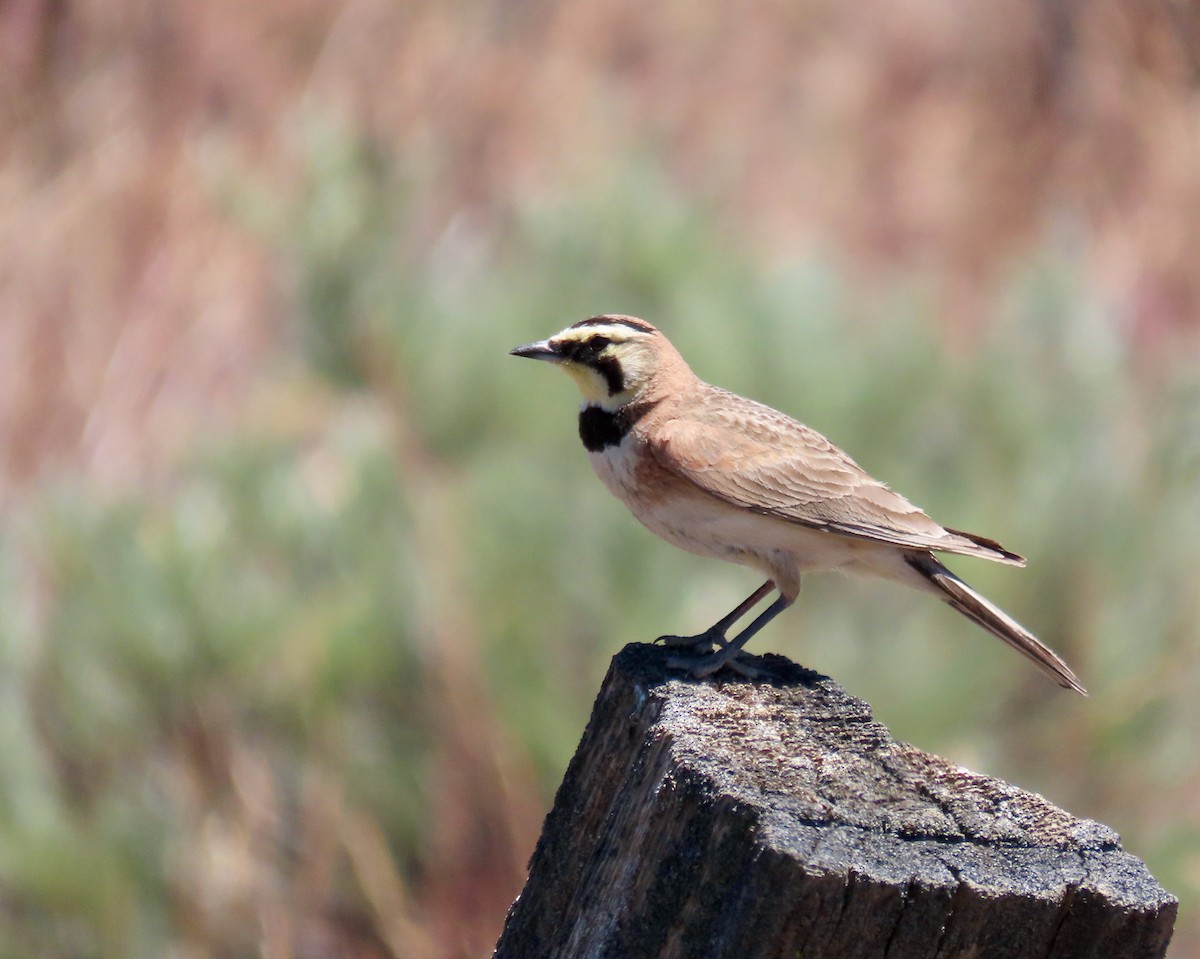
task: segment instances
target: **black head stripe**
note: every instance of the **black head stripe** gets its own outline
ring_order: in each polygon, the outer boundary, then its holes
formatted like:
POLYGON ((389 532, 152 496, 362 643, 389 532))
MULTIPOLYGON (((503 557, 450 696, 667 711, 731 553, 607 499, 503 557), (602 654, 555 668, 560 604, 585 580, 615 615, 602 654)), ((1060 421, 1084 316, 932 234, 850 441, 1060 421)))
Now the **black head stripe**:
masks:
POLYGON ((608 345, 607 340, 598 343, 598 337, 586 337, 566 341, 559 349, 564 358, 576 363, 588 366, 597 371, 604 379, 610 396, 615 396, 625 388, 624 374, 619 359, 614 356, 602 356, 603 349, 608 345))
POLYGON ((623 370, 619 360, 614 357, 601 357, 593 360, 592 365, 601 375, 604 379, 610 396, 615 396, 623 391, 625 387, 623 370))
POLYGON ((634 317, 606 315, 599 315, 580 321, 572 325, 569 329, 577 329, 595 326, 622 326, 640 332, 648 334, 654 334, 658 331, 649 324, 634 317))

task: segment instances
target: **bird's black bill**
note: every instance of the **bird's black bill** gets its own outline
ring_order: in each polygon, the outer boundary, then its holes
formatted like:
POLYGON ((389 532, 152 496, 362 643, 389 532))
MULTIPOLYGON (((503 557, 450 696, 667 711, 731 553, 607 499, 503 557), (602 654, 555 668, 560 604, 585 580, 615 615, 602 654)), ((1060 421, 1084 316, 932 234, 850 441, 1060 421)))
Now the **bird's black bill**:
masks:
POLYGON ((549 346, 547 341, 539 341, 514 348, 510 351, 510 355, 543 360, 557 360, 561 358, 558 352, 549 346))

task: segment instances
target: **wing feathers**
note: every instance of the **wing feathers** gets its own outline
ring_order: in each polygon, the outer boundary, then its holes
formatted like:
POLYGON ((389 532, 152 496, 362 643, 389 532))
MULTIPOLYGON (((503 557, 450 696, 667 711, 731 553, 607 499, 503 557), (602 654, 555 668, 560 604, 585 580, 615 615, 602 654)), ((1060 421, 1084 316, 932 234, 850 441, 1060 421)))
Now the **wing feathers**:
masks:
POLYGON ((982 536, 946 527, 948 533, 970 540, 978 545, 1001 554, 1001 561, 1013 565, 1024 567, 1026 563, 1025 557, 1007 550, 996 541, 982 536))
POLYGON ((646 435, 649 450, 660 465, 701 490, 739 507, 792 522, 845 535, 907 547, 971 555, 1021 566, 1025 561, 990 539, 943 528, 910 502, 873 478, 821 434, 775 410, 710 386, 706 398, 673 419, 658 422, 646 435))

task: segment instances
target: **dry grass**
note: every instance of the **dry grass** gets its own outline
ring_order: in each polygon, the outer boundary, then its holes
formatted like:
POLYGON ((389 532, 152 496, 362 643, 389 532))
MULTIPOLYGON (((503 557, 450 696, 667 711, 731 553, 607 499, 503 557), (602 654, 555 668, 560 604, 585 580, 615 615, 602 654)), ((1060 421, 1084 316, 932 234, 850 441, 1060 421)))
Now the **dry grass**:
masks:
POLYGON ((1200 308, 1200 282, 1192 252, 1200 246, 1200 131, 1192 93, 1200 65, 1200 25, 1190 4, 1103 1, 1074 8, 1010 1, 968 11, 946 0, 856 4, 644 5, 632 2, 487 4, 349 2, 118 4, 27 0, 0 13, 5 96, 0 105, 4 353, 14 359, 2 388, 4 488, 55 469, 82 467, 102 480, 135 481, 185 447, 198 410, 235 409, 271 350, 288 309, 264 243, 223 200, 218 180, 229 169, 254 171, 288 203, 297 174, 296 127, 306 110, 333 111, 409 169, 417 196, 405 240, 414 251, 435 242, 459 217, 494 235, 529 195, 584 188, 611 175, 631 151, 654 150, 688 189, 718 209, 734 235, 777 257, 808 243, 835 248, 853 271, 919 270, 935 279, 946 336, 968 339, 986 320, 998 284, 1049 233, 1079 246, 1095 289, 1111 304, 1133 348, 1154 350, 1181 330, 1194 335, 1200 308))

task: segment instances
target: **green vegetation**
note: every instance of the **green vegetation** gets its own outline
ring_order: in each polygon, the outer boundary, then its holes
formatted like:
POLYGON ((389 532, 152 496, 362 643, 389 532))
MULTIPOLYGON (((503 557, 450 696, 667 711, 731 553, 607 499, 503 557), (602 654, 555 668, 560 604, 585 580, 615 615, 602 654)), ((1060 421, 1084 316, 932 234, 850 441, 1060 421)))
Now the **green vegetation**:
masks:
POLYGON ((509 360, 506 349, 599 310, 637 312, 666 328, 701 376, 779 406, 817 427, 944 522, 995 536, 1031 559, 1025 572, 963 561, 954 566, 1066 655, 1094 694, 1087 702, 1062 692, 1016 656, 937 604, 884 585, 812 577, 798 605, 754 643, 829 673, 870 701, 899 736, 1109 823, 1187 905, 1200 900, 1200 835, 1176 811, 1194 802, 1198 716, 1194 550, 1200 539, 1200 386, 1184 363, 1139 377, 1070 263, 1042 252, 1012 281, 1005 308, 974 349, 953 352, 931 333, 923 291, 896 283, 866 293, 819 256, 762 270, 731 249, 717 220, 679 195, 653 169, 623 168, 599 196, 530 202, 500 238, 460 218, 427 250, 406 249, 407 176, 351 137, 329 132, 311 142, 305 186, 288 207, 255 202, 268 185, 244 179, 228 201, 263 233, 294 281, 294 332, 231 431, 214 431, 164 485, 112 493, 64 477, 5 520, 0 548, 0 898, 8 918, 0 956, 252 955, 279 936, 305 938, 321 921, 360 931, 362 954, 422 955, 455 936, 430 923, 447 897, 460 896, 463 921, 493 934, 609 658, 623 643, 702 626, 753 585, 753 574, 680 554, 643 531, 592 477, 574 434, 575 393, 567 379, 509 360))

